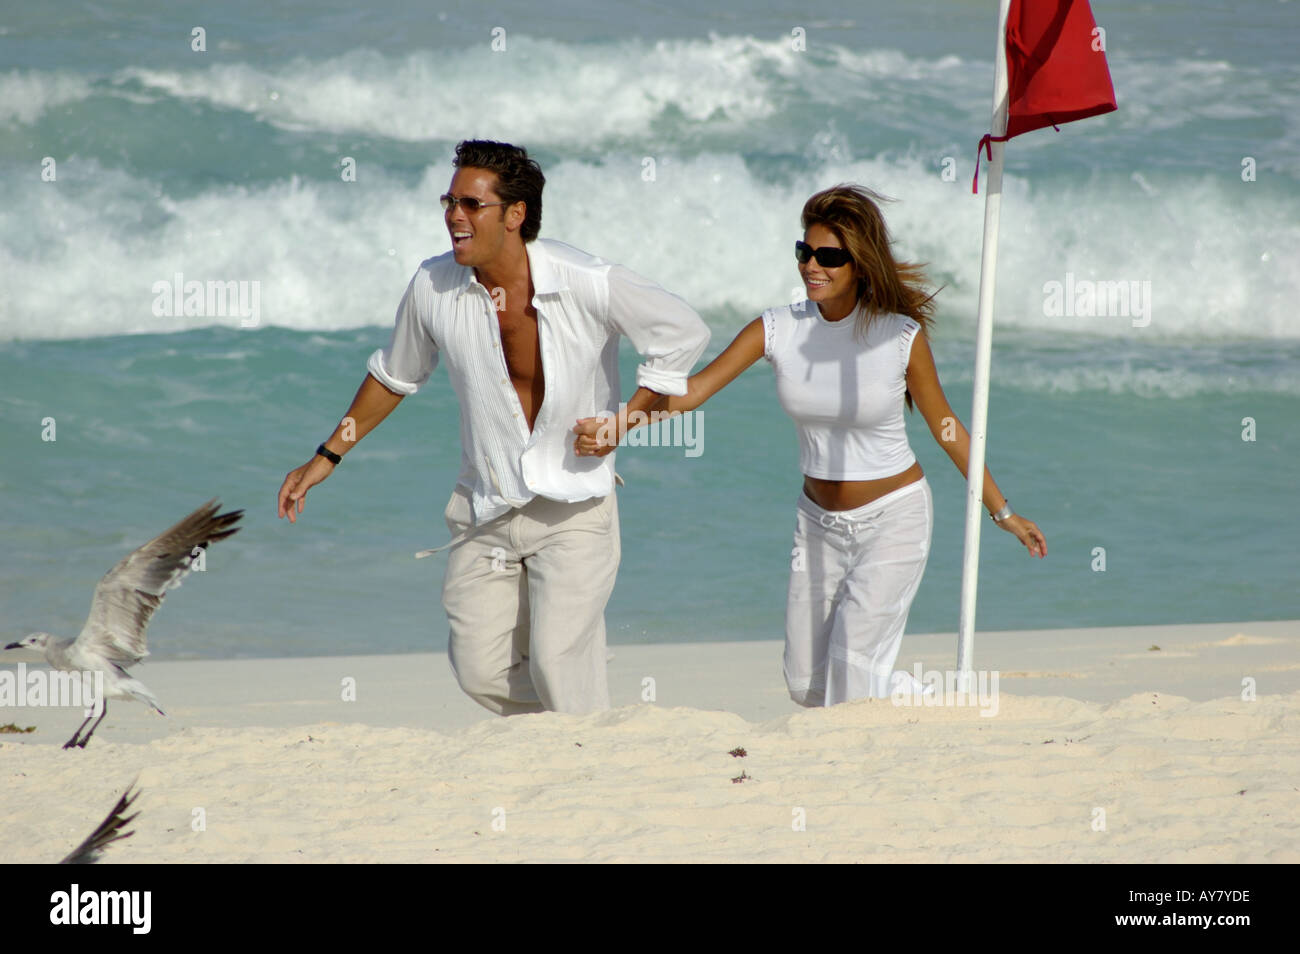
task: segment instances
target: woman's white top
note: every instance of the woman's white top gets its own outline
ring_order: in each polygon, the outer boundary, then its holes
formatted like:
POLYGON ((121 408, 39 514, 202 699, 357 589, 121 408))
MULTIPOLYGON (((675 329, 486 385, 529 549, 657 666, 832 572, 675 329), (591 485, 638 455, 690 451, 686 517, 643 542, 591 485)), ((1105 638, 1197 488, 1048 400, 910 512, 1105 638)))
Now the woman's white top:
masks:
POLYGON ((826 321, 815 302, 807 301, 764 311, 765 357, 773 365, 780 404, 796 423, 802 474, 828 480, 868 480, 898 475, 916 460, 908 442, 903 414, 910 347, 921 326, 913 319, 899 314, 879 315, 871 320, 864 337, 855 331, 860 308, 839 321, 826 321))

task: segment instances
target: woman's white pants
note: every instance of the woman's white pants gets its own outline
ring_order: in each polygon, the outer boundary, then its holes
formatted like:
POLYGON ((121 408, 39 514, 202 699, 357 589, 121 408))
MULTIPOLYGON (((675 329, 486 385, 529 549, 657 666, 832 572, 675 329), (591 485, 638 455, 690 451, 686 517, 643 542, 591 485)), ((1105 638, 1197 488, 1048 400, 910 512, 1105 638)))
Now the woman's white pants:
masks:
POLYGON ((889 698, 891 679, 908 615, 928 558, 933 520, 932 494, 925 477, 852 511, 825 511, 801 492, 798 502, 787 607, 784 674, 791 697, 802 706, 816 707, 866 697, 889 698))

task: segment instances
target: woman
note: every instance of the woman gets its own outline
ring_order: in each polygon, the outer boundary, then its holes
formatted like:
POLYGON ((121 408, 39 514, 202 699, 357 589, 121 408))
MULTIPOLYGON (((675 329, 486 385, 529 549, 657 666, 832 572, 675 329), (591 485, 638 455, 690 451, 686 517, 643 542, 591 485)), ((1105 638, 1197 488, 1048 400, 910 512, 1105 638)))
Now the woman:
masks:
MULTIPOLYGON (((715 360, 690 379, 687 396, 661 398, 656 411, 693 411, 762 356, 773 365, 779 399, 796 424, 804 481, 798 504, 787 608, 784 673, 792 699, 804 706, 830 705, 852 699, 890 696, 893 672, 907 616, 928 556, 932 524, 932 500, 929 485, 907 442, 902 407, 918 407, 935 439, 965 476, 970 437, 951 409, 940 384, 928 340, 934 302, 924 292, 921 266, 895 262, 876 194, 858 186, 840 185, 811 196, 802 210, 803 241, 795 244, 808 301, 770 310, 749 324, 715 360)), ((1034 523, 1012 511, 986 467, 982 500, 997 525, 1015 535, 1034 556, 1046 556, 1046 538, 1034 523)), ((579 455, 604 455, 616 446, 611 425, 596 417, 578 422, 575 449, 579 455)), ((618 421, 618 436, 627 433, 626 419, 618 421)))

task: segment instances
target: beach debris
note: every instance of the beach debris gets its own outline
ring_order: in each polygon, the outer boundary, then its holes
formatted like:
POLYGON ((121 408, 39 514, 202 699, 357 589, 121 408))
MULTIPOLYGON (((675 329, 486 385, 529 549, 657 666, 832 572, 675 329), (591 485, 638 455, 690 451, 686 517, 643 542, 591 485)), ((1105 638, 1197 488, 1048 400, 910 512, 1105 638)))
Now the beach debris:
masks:
POLYGON ((112 842, 131 837, 135 831, 121 831, 124 827, 138 816, 139 812, 125 817, 125 813, 139 795, 139 790, 132 792, 138 782, 137 778, 125 791, 109 814, 90 836, 59 863, 64 864, 93 864, 99 860, 105 848, 112 842))
POLYGON ((19 726, 14 723, 10 723, 0 727, 0 734, 28 733, 35 732, 36 726, 29 726, 25 728, 19 726))
POLYGON ((98 718, 83 737, 81 732, 96 714, 92 711, 63 748, 84 747, 107 713, 106 698, 134 699, 152 707, 161 715, 165 714, 151 691, 125 671, 147 656, 146 630, 151 617, 163 601, 167 590, 177 587, 195 567, 210 544, 237 532, 242 510, 217 515, 219 505, 215 498, 118 562, 96 585, 88 619, 75 641, 40 632, 5 646, 5 650, 25 648, 41 651, 54 669, 85 674, 102 674, 102 696, 96 700, 98 718))
POLYGON ((738 747, 728 752, 728 754, 734 757, 746 757, 748 752, 742 747, 738 747))
POLYGON ((742 783, 743 781, 751 779, 753 777, 748 776, 746 772, 743 769, 740 776, 734 777, 731 780, 733 784, 742 783))
POLYGON ((1148 651, 1161 651, 1161 647, 1157 645, 1153 644, 1154 645, 1150 646, 1148 651))

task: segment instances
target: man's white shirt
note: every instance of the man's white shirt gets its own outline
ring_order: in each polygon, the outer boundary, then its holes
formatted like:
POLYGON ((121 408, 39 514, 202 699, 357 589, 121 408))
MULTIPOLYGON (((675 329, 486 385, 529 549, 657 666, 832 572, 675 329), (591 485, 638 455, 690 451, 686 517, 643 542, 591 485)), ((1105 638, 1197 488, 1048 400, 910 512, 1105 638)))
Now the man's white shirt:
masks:
POLYGON ((537 239, 526 244, 533 287, 544 381, 544 397, 531 433, 505 362, 492 292, 477 281, 472 268, 457 264, 451 252, 422 262, 399 304, 391 342, 371 356, 366 368, 385 388, 402 395, 415 393, 443 358, 460 404, 461 468, 458 483, 471 491, 473 522, 479 525, 538 496, 571 503, 608 494, 613 490, 615 453, 600 457, 577 457, 572 428, 578 419, 616 412, 621 402, 617 352, 621 333, 646 360, 637 368, 636 384, 662 394, 681 396, 687 392, 687 377, 707 345, 710 333, 699 315, 680 298, 627 269, 552 240, 537 239))

